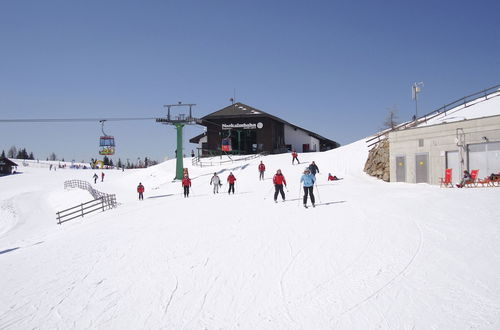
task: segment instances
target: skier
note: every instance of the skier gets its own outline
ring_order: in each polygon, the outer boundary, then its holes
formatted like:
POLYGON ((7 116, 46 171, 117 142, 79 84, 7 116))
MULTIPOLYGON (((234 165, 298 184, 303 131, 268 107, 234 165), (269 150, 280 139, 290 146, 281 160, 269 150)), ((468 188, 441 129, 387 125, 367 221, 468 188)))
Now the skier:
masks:
POLYGON ((301 183, 303 183, 304 196, 303 197, 303 204, 306 209, 307 207, 307 200, 308 194, 309 194, 312 204, 313 207, 315 207, 315 198, 313 193, 313 189, 315 181, 315 176, 311 174, 310 169, 306 168, 300 180, 301 183))
POLYGON ((220 183, 220 179, 217 175, 217 173, 214 173, 213 177, 211 178, 210 185, 214 184, 213 185, 213 192, 214 194, 219 192, 219 188, 222 184, 220 183))
POLYGON ((265 165, 264 165, 262 161, 261 161, 258 167, 259 173, 259 180, 264 180, 265 165))
POLYGON ((285 200, 285 194, 283 190, 283 184, 286 188, 286 181, 280 169, 279 168, 273 178, 273 183, 275 187, 274 200, 276 203, 277 201, 278 194, 280 194, 284 202, 285 200))
POLYGON ((139 200, 143 200, 143 193, 145 189, 143 185, 141 184, 143 183, 139 183, 139 185, 137 187, 137 191, 139 195, 139 200))
POLYGON ((234 184, 236 180, 235 176, 234 176, 231 171, 227 179, 227 181, 229 184, 228 194, 230 194, 232 190, 234 196, 234 184))
POLYGON ((319 169, 313 160, 312 162, 309 166, 308 169, 309 167, 310 173, 314 176, 315 176, 317 172, 319 175, 319 169))
POLYGON ((298 159, 298 155, 296 151, 294 149, 292 152, 292 165, 293 165, 295 160, 297 160, 298 164, 300 164, 300 161, 298 159))
POLYGON ((336 176, 332 176, 331 173, 328 173, 328 181, 334 181, 339 180, 336 176))
POLYGON ((184 195, 185 198, 189 197, 189 189, 191 186, 191 181, 186 173, 184 176, 182 180, 182 183, 184 195))
POLYGON ((93 176, 94 180, 95 185, 96 184, 98 177, 98 176, 95 172, 93 176))
POLYGON ((103 182, 105 174, 104 172, 101 172, 101 182, 103 182))

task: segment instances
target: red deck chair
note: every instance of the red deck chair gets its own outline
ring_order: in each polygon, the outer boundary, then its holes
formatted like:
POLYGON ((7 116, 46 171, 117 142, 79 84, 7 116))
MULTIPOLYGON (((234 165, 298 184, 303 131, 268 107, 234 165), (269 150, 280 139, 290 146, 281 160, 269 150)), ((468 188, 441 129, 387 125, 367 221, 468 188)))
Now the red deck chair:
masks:
POLYGON ((478 182, 477 181, 478 174, 479 170, 472 170, 471 173, 471 179, 466 181, 464 184, 465 187, 477 187, 478 182))
POLYGON ((500 173, 497 173, 496 175, 496 179, 495 177, 492 181, 491 179, 492 186, 499 186, 500 188, 500 173))
POLYGON ((453 187, 453 185, 451 181, 452 179, 452 169, 446 169, 445 171, 445 175, 444 179, 442 178, 440 178, 440 186, 441 188, 444 184, 445 187, 453 187))

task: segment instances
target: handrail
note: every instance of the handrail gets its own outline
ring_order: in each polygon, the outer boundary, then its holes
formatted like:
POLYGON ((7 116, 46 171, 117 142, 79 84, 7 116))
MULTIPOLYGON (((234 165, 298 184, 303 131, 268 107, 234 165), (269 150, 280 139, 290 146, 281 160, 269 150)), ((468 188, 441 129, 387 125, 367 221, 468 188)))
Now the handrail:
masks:
POLYGON ((462 105, 464 108, 468 106, 467 103, 470 103, 484 97, 485 98, 481 102, 487 100, 489 96, 495 93, 499 93, 499 95, 495 95, 500 97, 500 83, 494 86, 469 95, 456 100, 443 106, 420 117, 413 121, 405 122, 398 125, 393 128, 390 128, 379 133, 367 140, 366 139, 366 144, 376 139, 378 140, 368 145, 368 147, 378 143, 385 138, 381 139, 381 137, 384 137, 387 133, 392 131, 405 129, 411 127, 418 126, 421 122, 425 122, 439 115, 446 115, 447 112, 456 108, 462 105))
POLYGON ((257 158, 268 154, 268 152, 260 152, 262 153, 254 154, 242 158, 234 159, 229 157, 229 160, 213 161, 202 161, 200 156, 193 157, 192 161, 192 165, 201 167, 208 166, 213 166, 220 165, 228 163, 233 163, 238 162, 245 161, 257 158))

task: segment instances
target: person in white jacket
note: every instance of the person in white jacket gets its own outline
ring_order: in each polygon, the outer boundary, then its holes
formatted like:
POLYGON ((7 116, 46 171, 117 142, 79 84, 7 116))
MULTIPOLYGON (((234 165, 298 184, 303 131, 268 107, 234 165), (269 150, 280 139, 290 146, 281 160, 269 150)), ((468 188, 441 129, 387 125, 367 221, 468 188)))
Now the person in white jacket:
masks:
POLYGON ((222 184, 220 183, 220 179, 217 175, 217 173, 214 173, 213 177, 211 178, 210 185, 213 185, 213 193, 215 194, 219 192, 219 188, 222 184))

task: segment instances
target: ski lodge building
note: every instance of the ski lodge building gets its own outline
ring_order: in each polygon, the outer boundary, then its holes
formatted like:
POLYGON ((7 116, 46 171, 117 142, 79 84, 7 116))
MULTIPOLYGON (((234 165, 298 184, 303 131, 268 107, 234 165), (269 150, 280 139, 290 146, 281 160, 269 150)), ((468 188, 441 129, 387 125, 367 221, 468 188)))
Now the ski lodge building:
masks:
POLYGON ((198 144, 199 156, 207 155, 210 151, 220 150, 233 153, 250 154, 265 152, 272 154, 282 153, 292 150, 299 152, 325 151, 339 147, 338 143, 313 132, 292 124, 282 119, 247 105, 238 102, 205 116, 201 118, 200 124, 206 127, 206 132, 190 139, 189 142, 198 144))
POLYGON ((17 167, 18 165, 9 159, 7 158, 0 158, 0 176, 5 175, 9 175, 13 173, 13 168, 17 167))
POLYGON ((479 170, 477 178, 484 178, 493 173, 500 173, 500 90, 499 85, 456 101, 425 118, 420 118, 421 122, 416 127, 393 131, 388 134, 389 146, 390 182, 399 182, 440 184, 440 178, 444 178, 445 170, 452 169, 452 182, 456 183, 460 181, 464 170, 479 170))

